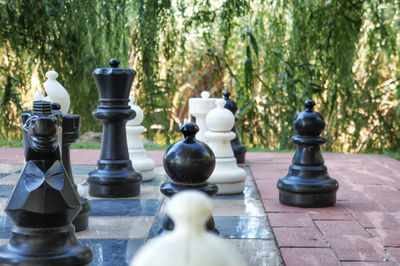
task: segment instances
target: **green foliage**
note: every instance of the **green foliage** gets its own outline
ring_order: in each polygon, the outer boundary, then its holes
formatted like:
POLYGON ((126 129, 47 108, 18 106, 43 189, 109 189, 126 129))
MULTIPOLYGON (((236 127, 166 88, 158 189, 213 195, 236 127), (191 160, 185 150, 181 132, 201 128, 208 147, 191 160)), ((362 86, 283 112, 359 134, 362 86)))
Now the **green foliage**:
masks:
POLYGON ((400 144, 399 68, 400 16, 399 1, 382 0, 348 1, 337 0, 295 1, 227 0, 213 1, 186 0, 182 1, 160 0, 100 0, 96 1, 4 0, 0 5, 0 108, 1 116, 0 137, 4 139, 20 138, 19 120, 21 108, 30 108, 33 93, 44 80, 44 73, 51 68, 59 72, 59 80, 70 93, 72 102, 71 111, 82 116, 82 130, 100 130, 101 124, 92 118, 91 113, 98 105, 98 93, 90 73, 97 67, 105 67, 109 57, 119 58, 124 68, 129 66, 137 71, 134 93, 146 116, 144 123, 149 139, 162 139, 161 144, 168 144, 180 137, 179 126, 188 119, 188 97, 198 97, 203 90, 208 89, 214 97, 220 97, 224 89, 230 90, 239 107, 237 130, 243 142, 249 147, 257 146, 272 150, 293 148, 289 139, 293 134, 292 123, 294 116, 303 108, 302 103, 308 98, 313 98, 317 104, 315 108, 324 115, 327 125, 324 135, 328 141, 324 148, 331 151, 370 151, 397 150, 400 144))

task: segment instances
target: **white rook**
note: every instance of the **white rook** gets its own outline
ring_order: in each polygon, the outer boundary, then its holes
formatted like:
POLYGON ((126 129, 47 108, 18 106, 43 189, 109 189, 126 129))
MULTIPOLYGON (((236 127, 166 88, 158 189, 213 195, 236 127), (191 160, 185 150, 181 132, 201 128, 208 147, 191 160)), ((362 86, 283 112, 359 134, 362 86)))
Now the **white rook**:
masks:
POLYGON ((205 120, 206 118, 207 113, 212 109, 216 107, 215 102, 216 98, 209 98, 210 94, 208 91, 203 91, 201 94, 201 98, 190 98, 189 101, 189 112, 194 118, 195 116, 195 122, 198 126, 199 127, 199 131, 196 135, 196 139, 201 141, 203 142, 207 142, 207 139, 205 138, 205 134, 208 130, 208 128, 205 120))

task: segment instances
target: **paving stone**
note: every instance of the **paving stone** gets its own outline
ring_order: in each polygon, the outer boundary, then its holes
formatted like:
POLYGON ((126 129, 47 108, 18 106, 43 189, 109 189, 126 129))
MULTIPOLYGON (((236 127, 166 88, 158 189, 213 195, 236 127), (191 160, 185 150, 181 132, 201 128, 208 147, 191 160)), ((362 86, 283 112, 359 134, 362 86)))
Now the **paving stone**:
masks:
POLYGON ((281 204, 278 199, 272 199, 270 200, 263 200, 264 207, 267 213, 274 212, 289 212, 294 213, 296 212, 303 213, 307 212, 307 209, 303 208, 289 206, 281 204))
POLYGON ((340 260, 349 261, 358 261, 377 262, 381 262, 389 259, 391 255, 387 253, 382 245, 378 243, 376 239, 371 238, 367 238, 359 235, 345 235, 343 236, 332 236, 328 237, 329 243, 333 250, 340 260))
POLYGON ((277 188, 277 182, 274 180, 270 180, 258 179, 260 180, 256 180, 256 183, 262 199, 277 199, 279 196, 279 191, 277 188))
POLYGON ((308 208, 307 211, 314 220, 353 220, 353 219, 352 215, 348 212, 345 206, 344 202, 338 201, 336 205, 331 207, 325 208, 308 208))
POLYGON ((268 216, 269 221, 271 226, 274 227, 312 227, 315 225, 314 224, 309 214, 305 213, 269 213, 268 216))
POLYGON ((400 229, 400 212, 392 213, 384 212, 384 211, 362 212, 357 212, 353 211, 352 214, 357 220, 364 228, 387 229, 400 229))
POLYGON ((297 266, 301 265, 314 266, 322 266, 320 265, 328 266, 332 266, 341 265, 338 259, 334 253, 330 248, 282 248, 281 251, 284 260, 287 266, 297 266))
POLYGON ((392 247, 387 247, 386 250, 396 259, 399 264, 400 264, 400 248, 392 247))
POLYGON ((328 243, 326 241, 320 233, 315 227, 294 227, 296 228, 288 227, 277 227, 272 229, 277 240, 279 247, 328 247, 328 243))
POLYGON ((315 223, 321 231, 324 236, 328 237, 328 239, 331 237, 338 238, 336 237, 349 236, 347 235, 354 236, 361 236, 367 238, 371 236, 369 234, 358 222, 354 221, 315 221, 315 223))
POLYGON ((378 240, 383 246, 388 247, 388 246, 393 247, 400 247, 400 230, 396 229, 367 229, 367 230, 373 237, 378 239, 378 240))

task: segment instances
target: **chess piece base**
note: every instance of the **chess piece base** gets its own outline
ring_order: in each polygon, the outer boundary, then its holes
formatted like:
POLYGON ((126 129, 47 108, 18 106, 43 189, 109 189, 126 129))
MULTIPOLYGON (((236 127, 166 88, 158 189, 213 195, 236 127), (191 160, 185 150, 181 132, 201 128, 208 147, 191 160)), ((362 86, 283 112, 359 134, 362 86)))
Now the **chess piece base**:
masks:
MULTIPOLYGON (((201 191, 205 193, 211 197, 217 193, 218 187, 213 184, 208 182, 201 184, 192 185, 188 184, 181 184, 168 182, 161 185, 160 189, 162 193, 168 197, 171 197, 177 193, 181 191, 188 190, 194 190, 201 191)), ((162 234, 166 232, 170 231, 174 229, 174 224, 171 218, 167 215, 166 215, 163 222, 163 227, 160 229, 159 234, 162 234)), ((215 223, 213 217, 211 216, 207 223, 207 230, 216 234, 219 234, 219 231, 215 227, 215 223)))
POLYGON ((154 175, 155 162, 151 159, 147 157, 146 150, 144 149, 130 149, 129 152, 129 156, 132 162, 132 164, 133 168, 141 173, 142 177, 142 182, 150 181, 153 179, 154 175))
POLYGON ((93 171, 89 172, 88 182, 89 184, 89 195, 94 197, 109 198, 114 198, 131 197, 139 195, 140 191, 140 182, 142 178, 141 175, 130 167, 130 160, 99 160, 97 169, 93 171))
POLYGON ((281 203, 289 206, 306 207, 312 207, 316 208, 333 206, 336 201, 336 193, 339 187, 338 182, 334 179, 328 176, 326 167, 324 165, 314 166, 309 166, 291 165, 287 176, 279 180, 277 185, 279 190, 279 198, 281 203))
POLYGON ((73 221, 72 224, 73 224, 75 228, 75 232, 78 232, 86 230, 88 227, 89 211, 90 213, 91 207, 90 203, 86 198, 80 197, 79 198, 80 202, 82 207, 80 211, 73 221))
POLYGON ((216 158, 216 165, 214 171, 209 179, 209 181, 217 185, 218 189, 217 195, 223 195, 238 194, 243 193, 245 185, 246 173, 244 169, 237 167, 236 160, 233 156, 232 158, 216 158))
POLYGON ((79 242, 75 235, 73 225, 69 225, 64 227, 44 229, 32 229, 15 227, 12 229, 11 236, 9 243, 0 247, 0 264, 3 265, 40 266, 47 265, 68 266, 72 265, 77 266, 89 265, 92 259, 92 252, 89 247, 79 242))

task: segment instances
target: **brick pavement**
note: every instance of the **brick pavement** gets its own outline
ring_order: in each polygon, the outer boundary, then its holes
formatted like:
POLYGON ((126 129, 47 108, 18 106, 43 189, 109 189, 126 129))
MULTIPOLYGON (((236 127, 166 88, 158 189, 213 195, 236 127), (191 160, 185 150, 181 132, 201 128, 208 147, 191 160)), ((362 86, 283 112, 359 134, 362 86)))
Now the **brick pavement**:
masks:
POLYGON ((263 201, 265 209, 286 265, 400 265, 400 161, 381 155, 349 154, 324 154, 329 175, 339 181, 340 186, 337 196, 337 205, 327 208, 300 208, 281 205, 278 199, 278 192, 276 185, 278 179, 286 175, 294 153, 248 153, 247 162, 253 173, 263 201))
MULTIPOLYGON (((271 153, 249 152, 247 156, 247 163, 251 169, 262 198, 264 206, 281 252, 287 265, 400 265, 400 161, 381 155, 349 154, 337 154, 329 153, 324 155, 330 176, 337 179, 340 185, 335 206, 327 208, 301 208, 286 206, 279 203, 276 185, 278 179, 286 175, 294 153, 271 153)), ((71 156, 72 164, 81 165, 94 165, 101 154, 99 150, 71 150, 71 156)), ((23 151, 19 148, 0 148, 0 163, 23 163, 23 151)), ((148 151, 149 156, 155 160, 157 165, 162 165, 162 158, 164 151, 148 151)))

